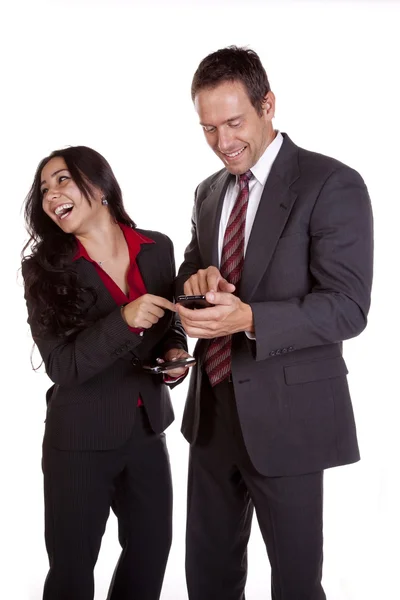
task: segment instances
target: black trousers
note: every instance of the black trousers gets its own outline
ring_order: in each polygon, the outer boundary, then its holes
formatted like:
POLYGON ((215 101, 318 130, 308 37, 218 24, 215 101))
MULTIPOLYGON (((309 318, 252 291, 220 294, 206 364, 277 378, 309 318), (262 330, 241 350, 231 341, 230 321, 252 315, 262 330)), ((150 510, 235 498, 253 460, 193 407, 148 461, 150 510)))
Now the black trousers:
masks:
POLYGON ((321 586, 323 537, 322 530, 323 472, 291 477, 267 477, 260 474, 253 468, 245 448, 238 418, 232 384, 226 381, 214 387, 214 399, 203 405, 198 439, 191 449, 189 467, 186 572, 189 600, 244 600, 247 571, 247 548, 254 508, 266 547, 272 571, 271 590, 272 600, 325 600, 326 596, 321 586))
POLYGON ((144 407, 138 408, 132 435, 125 445, 115 450, 103 452, 78 452, 60 451, 43 444, 43 461, 45 504, 45 536, 50 565, 44 588, 43 600, 92 600, 94 596, 94 582, 93 573, 111 506, 118 519, 119 540, 122 547, 122 552, 114 573, 107 600, 157 600, 160 594, 172 537, 172 489, 169 460, 164 434, 157 435, 151 430, 144 407))

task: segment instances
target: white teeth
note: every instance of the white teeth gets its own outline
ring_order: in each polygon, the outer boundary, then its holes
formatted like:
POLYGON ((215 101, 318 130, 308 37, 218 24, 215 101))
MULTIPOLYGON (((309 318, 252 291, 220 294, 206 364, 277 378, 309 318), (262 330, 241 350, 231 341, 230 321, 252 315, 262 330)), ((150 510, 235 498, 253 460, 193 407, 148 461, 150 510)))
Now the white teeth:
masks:
POLYGON ((237 156, 242 153, 245 149, 247 147, 244 147, 242 148, 238 151, 234 153, 228 154, 227 152, 226 154, 229 158, 233 158, 237 156))
POLYGON ((72 203, 68 203, 58 206, 54 211, 57 216, 61 214, 64 210, 71 208, 73 208, 73 204, 72 203))

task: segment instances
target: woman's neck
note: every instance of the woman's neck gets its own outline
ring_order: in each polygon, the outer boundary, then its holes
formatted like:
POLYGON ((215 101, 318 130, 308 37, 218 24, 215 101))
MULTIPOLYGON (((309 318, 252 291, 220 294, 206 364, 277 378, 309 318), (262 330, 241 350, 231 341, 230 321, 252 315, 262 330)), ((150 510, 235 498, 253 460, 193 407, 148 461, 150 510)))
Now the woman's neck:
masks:
POLYGON ((118 223, 113 221, 109 221, 98 226, 83 234, 75 235, 85 248, 91 258, 97 262, 103 262, 116 258, 119 254, 125 250, 126 244, 124 235, 118 223))

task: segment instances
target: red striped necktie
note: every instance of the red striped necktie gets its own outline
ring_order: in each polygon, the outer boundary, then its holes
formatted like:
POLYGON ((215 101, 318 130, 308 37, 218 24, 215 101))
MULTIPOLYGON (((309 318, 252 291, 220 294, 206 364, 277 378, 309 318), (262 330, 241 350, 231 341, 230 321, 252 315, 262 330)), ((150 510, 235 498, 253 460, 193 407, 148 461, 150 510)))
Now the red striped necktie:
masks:
MULTIPOLYGON (((236 286, 240 281, 243 268, 244 258, 244 245, 246 217, 249 195, 249 181, 253 175, 250 170, 239 176, 239 182, 240 190, 229 218, 224 236, 220 270, 222 277, 236 286)), ((212 339, 207 350, 205 361, 205 370, 213 387, 228 377, 231 371, 231 357, 232 335, 229 335, 212 339)))

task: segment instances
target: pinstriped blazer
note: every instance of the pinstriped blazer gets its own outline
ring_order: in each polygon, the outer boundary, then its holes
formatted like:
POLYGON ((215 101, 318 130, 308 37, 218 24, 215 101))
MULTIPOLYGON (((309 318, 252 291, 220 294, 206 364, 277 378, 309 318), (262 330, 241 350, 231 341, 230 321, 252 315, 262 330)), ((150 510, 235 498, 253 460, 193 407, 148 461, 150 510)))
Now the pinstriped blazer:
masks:
MULTIPOLYGON (((46 394, 47 406, 45 433, 45 442, 56 448, 66 450, 106 450, 121 446, 128 438, 132 430, 139 393, 143 401, 153 430, 158 433, 168 427, 174 418, 168 387, 161 376, 146 373, 140 367, 140 362, 153 361, 171 348, 187 349, 186 338, 179 320, 175 314, 167 311, 161 320, 141 336, 131 331, 122 318, 120 309, 101 280, 93 265, 81 257, 75 264, 81 285, 95 289, 97 297, 96 303, 89 309, 88 319, 94 323, 78 333, 62 339, 55 337, 40 338, 36 336, 34 323, 30 323, 32 308, 27 300, 28 318, 34 339, 42 356, 47 374, 54 383, 46 394)), ((156 242, 144 245, 136 258, 147 292, 172 300, 175 271, 173 245, 167 236, 153 231, 137 230, 156 242)), ((29 260, 23 264, 23 275, 29 267, 29 260)))

